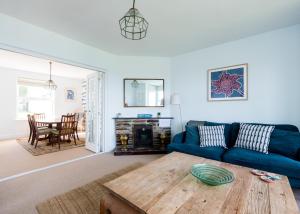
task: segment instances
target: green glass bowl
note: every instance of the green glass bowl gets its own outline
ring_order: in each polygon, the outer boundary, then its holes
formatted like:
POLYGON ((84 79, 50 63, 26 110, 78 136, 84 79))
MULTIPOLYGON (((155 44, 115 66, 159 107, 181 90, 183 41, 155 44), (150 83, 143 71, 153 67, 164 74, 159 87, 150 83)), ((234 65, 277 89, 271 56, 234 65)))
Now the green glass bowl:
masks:
POLYGON ((233 173, 224 168, 223 168, 209 164, 196 164, 192 166, 191 173, 194 176, 204 183, 208 185, 215 186, 224 184, 232 182, 235 179, 233 173))

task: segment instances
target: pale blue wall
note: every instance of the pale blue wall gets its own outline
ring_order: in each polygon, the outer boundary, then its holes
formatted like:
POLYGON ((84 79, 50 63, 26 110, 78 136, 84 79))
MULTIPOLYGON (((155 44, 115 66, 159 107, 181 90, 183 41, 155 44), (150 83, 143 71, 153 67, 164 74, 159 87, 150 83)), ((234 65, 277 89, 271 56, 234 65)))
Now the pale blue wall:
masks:
MULTIPOLYGON (((182 55, 172 58, 171 69, 171 81, 172 85, 171 92, 176 92, 181 94, 183 120, 186 121, 193 119, 225 122, 244 121, 248 122, 281 123, 296 124, 300 129, 300 25, 290 27, 231 42, 205 49, 182 55), (249 101, 207 102, 207 69, 233 65, 247 63, 249 64, 249 101)), ((177 116, 179 112, 174 108, 172 108, 173 115, 177 116)), ((176 130, 179 130, 178 121, 177 122, 176 130)))

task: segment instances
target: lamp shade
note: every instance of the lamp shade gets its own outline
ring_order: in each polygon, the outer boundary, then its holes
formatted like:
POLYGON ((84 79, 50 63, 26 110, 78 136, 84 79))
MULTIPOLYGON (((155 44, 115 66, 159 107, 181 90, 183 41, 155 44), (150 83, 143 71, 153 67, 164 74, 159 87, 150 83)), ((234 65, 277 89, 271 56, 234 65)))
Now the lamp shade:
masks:
POLYGON ((174 105, 180 105, 180 95, 177 93, 175 93, 171 95, 171 104, 174 105))

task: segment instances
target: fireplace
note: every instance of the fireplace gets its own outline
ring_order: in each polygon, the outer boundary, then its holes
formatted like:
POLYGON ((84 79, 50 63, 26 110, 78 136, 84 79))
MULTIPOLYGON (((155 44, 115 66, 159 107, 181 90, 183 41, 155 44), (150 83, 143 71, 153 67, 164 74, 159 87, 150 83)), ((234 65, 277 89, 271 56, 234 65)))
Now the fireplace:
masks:
POLYGON ((133 125, 133 144, 134 148, 152 148, 153 146, 153 128, 151 124, 137 124, 133 125))
POLYGON ((173 119, 170 117, 148 118, 125 117, 121 118, 114 118, 115 122, 116 144, 114 155, 128 155, 151 154, 162 154, 167 153, 167 147, 166 145, 170 143, 171 137, 171 127, 170 121, 173 119), (163 133, 164 138, 162 140, 161 135, 163 133), (169 124, 165 123, 169 120, 169 124))

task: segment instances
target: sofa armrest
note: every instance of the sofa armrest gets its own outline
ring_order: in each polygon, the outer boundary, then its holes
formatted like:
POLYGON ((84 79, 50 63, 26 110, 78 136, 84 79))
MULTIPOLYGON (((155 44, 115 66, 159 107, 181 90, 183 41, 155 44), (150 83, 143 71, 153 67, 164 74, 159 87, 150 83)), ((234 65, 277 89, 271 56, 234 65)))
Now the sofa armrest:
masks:
POLYGON ((172 142, 173 143, 179 144, 184 143, 185 139, 185 136, 186 132, 182 132, 177 134, 173 137, 172 142))

